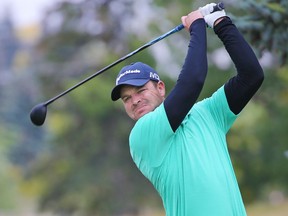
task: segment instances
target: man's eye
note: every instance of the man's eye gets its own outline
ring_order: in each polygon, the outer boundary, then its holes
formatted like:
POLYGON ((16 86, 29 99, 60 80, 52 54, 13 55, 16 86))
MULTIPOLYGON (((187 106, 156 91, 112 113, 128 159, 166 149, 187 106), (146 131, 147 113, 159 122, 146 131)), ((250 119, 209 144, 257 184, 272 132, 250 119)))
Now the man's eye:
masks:
POLYGON ((122 100, 123 102, 127 102, 129 99, 129 97, 123 97, 122 100))
POLYGON ((141 93, 145 91, 147 89, 143 88, 141 89, 140 90, 139 88, 138 93, 141 93))

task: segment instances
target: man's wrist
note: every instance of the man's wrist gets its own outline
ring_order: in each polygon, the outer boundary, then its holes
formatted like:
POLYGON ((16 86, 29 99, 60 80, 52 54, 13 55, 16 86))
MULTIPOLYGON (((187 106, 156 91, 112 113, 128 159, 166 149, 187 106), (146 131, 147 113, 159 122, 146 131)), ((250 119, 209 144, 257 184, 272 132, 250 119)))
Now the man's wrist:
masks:
POLYGON ((222 21, 225 17, 221 17, 214 22, 214 27, 222 21))

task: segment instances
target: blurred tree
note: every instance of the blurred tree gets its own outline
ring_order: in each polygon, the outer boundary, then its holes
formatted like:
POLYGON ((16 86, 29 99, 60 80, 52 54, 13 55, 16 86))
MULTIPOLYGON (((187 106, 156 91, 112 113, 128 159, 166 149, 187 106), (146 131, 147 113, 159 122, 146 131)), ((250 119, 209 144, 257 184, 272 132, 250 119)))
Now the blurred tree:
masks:
MULTIPOLYGON (((139 204, 144 207, 148 203, 156 207, 160 205, 160 199, 149 183, 135 167, 129 154, 128 135, 133 123, 126 116, 120 104, 115 104, 109 100, 115 77, 119 70, 121 65, 113 69, 112 75, 103 74, 60 100, 50 107, 46 122, 48 130, 53 136, 50 141, 52 146, 49 152, 46 152, 44 157, 36 161, 27 176, 32 185, 34 181, 42 182, 40 206, 42 210, 54 211, 61 215, 70 215, 78 211, 83 215, 109 215, 124 212, 130 212, 137 214, 139 204)), ((103 67, 139 46, 146 35, 146 31, 141 32, 141 36, 133 37, 130 27, 140 24, 145 29, 148 24, 136 16, 138 4, 142 5, 142 9, 148 7, 145 1, 138 2, 128 1, 90 1, 76 3, 66 2, 60 3, 48 13, 43 25, 44 31, 42 39, 38 46, 34 63, 38 71, 44 96, 50 97, 78 82, 82 73, 103 67)), ((153 65, 152 57, 138 56, 137 60, 145 61, 153 65)), ((148 21, 151 15, 146 13, 148 21)))
POLYGON ((15 64, 17 62, 19 51, 23 52, 29 46, 24 46, 21 40, 19 40, 9 9, 0 19, 0 28, 1 32, 0 39, 0 99, 1 103, 0 108, 0 189, 0 207, 1 215, 3 211, 16 210, 18 207, 17 202, 22 198, 19 192, 18 184, 21 180, 21 174, 26 172, 31 162, 36 158, 38 153, 44 148, 43 137, 43 130, 40 129, 36 132, 30 122, 27 113, 29 113, 35 94, 31 93, 35 90, 34 83, 35 80, 33 76, 28 75, 27 71, 15 64))
POLYGON ((288 53, 288 28, 287 30, 288 22, 288 2, 285 0, 262 0, 258 1, 254 0, 246 0, 239 3, 239 7, 237 7, 237 12, 234 14, 238 17, 235 20, 239 28, 245 34, 247 38, 257 49, 261 55, 264 51, 269 51, 276 54, 274 56, 278 56, 279 62, 282 65, 287 63, 288 53))

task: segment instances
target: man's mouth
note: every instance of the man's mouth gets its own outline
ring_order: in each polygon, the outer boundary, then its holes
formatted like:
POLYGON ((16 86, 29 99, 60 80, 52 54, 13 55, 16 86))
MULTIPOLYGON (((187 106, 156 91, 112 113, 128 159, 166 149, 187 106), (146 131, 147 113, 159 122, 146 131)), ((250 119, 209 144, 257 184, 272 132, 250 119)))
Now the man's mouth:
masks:
POLYGON ((136 114, 141 115, 144 111, 145 113, 145 109, 146 105, 144 104, 137 106, 134 111, 136 114))

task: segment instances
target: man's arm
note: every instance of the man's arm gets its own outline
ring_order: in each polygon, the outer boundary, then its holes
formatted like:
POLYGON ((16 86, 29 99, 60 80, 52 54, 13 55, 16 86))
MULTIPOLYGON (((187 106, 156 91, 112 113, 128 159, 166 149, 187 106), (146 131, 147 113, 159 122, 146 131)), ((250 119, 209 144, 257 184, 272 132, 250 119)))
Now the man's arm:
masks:
POLYGON ((237 75, 230 79, 224 86, 225 92, 230 109, 234 114, 239 114, 259 88, 264 80, 264 76, 263 71, 253 51, 249 45, 245 40, 236 27, 228 17, 226 17, 214 26, 214 31, 222 41, 231 58, 235 65, 237 71, 237 75))
POLYGON ((185 27, 190 33, 190 41, 187 55, 186 56, 184 64, 175 86, 171 92, 164 101, 164 105, 167 116, 172 129, 175 132, 180 125, 183 120, 198 98, 204 84, 207 72, 207 55, 206 50, 207 46, 206 39, 206 25, 204 19, 200 18, 201 19, 192 20, 192 25, 188 25, 191 21, 190 13, 186 19, 182 17, 182 21, 185 27))

